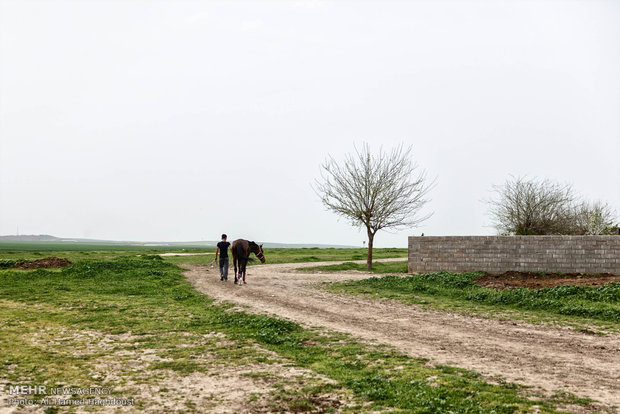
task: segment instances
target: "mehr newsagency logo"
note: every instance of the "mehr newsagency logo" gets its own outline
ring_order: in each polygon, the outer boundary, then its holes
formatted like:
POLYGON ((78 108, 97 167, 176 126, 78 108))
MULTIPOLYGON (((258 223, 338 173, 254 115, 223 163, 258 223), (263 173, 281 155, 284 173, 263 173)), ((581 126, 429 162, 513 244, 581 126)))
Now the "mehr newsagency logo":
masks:
POLYGON ((135 398, 117 398, 111 396, 113 389, 109 387, 49 387, 42 385, 9 385, 8 389, 10 397, 5 401, 11 406, 135 406, 135 398), (62 398, 62 396, 70 397, 72 398, 62 398))

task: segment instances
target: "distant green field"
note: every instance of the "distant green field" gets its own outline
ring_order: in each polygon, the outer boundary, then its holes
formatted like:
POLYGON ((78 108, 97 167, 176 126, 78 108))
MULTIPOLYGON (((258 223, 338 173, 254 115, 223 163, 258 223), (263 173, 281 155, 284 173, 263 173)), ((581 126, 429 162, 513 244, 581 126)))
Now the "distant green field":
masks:
MULTIPOLYGON (((214 252, 215 248, 198 248, 195 246, 185 246, 181 245, 167 246, 146 246, 123 244, 89 243, 48 241, 36 242, 6 241, 0 241, 0 259, 11 260, 34 260, 50 256, 55 256, 65 258, 72 261, 108 259, 123 256, 134 256, 144 254, 152 255, 167 252, 186 252, 190 253, 203 252, 214 252)), ((205 260, 203 256, 199 256, 205 260)))
MULTIPOLYGON (((366 259, 367 250, 360 248, 355 249, 348 248, 275 248, 273 249, 265 249, 266 264, 289 263, 300 263, 330 261, 339 261, 362 260, 366 259)), ((212 255, 201 256, 190 256, 168 257, 164 258, 169 262, 177 264, 185 263, 188 264, 205 264, 211 262, 215 256, 212 255)), ((377 259, 380 258, 390 258, 407 257, 407 249, 387 248, 373 249, 373 257, 377 259)), ((256 260, 249 265, 260 265, 260 261, 256 260)))
MULTIPOLYGON (((65 247, 65 243, 53 242, 0 242, 0 260, 34 260, 49 256, 55 256, 65 258, 72 261, 95 260, 105 260, 121 256, 154 255, 170 252, 175 253, 211 253, 206 255, 176 256, 164 256, 167 262, 175 264, 207 264, 213 261, 215 249, 177 246, 172 247, 168 246, 155 247, 149 246, 109 245, 99 244, 72 244, 70 249, 59 250, 59 245, 65 247), (47 245, 48 249, 34 248, 47 245)), ((362 260, 366 259, 366 249, 334 248, 275 248, 273 249, 265 249, 266 264, 283 263, 296 263, 330 261, 339 261, 362 260)), ((383 248, 385 249, 374 249, 374 258, 406 257, 408 249, 383 248)), ((249 265, 260 265, 260 261, 256 260, 249 265)))
POLYGON ((200 247, 191 244, 185 245, 177 244, 165 246, 152 246, 109 243, 111 244, 101 243, 61 242, 57 241, 0 241, 0 252, 9 252, 13 251, 18 252, 49 251, 136 251, 155 252, 184 250, 199 251, 214 251, 216 248, 200 247))
MULTIPOLYGON (((302 249, 265 249, 265 255, 270 263, 285 263, 308 262, 334 261, 347 260, 366 260, 367 254, 367 249, 363 248, 352 248, 348 249, 334 248, 304 248, 302 249)), ((373 250, 373 256, 375 259, 384 258, 407 257, 407 248, 378 248, 373 250)))

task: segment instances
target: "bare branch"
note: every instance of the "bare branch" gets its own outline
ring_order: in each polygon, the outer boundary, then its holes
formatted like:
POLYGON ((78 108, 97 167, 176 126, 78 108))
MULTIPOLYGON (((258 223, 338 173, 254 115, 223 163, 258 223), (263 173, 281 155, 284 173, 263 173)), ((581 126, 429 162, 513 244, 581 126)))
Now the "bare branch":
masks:
POLYGON ((614 227, 615 213, 608 205, 598 202, 593 204, 580 201, 569 184, 564 185, 546 180, 527 179, 520 177, 512 177, 502 186, 492 186, 498 198, 486 202, 491 206, 489 212, 500 234, 529 235, 560 234, 611 234, 614 227))

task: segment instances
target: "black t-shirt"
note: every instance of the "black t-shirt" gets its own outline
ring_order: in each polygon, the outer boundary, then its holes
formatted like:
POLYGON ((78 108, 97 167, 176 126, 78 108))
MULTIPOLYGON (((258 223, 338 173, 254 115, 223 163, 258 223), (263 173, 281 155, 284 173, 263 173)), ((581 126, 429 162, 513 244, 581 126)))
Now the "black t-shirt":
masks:
POLYGON ((228 248, 230 245, 230 243, 226 241, 222 241, 217 244, 217 246, 220 251, 220 258, 228 258, 228 248))

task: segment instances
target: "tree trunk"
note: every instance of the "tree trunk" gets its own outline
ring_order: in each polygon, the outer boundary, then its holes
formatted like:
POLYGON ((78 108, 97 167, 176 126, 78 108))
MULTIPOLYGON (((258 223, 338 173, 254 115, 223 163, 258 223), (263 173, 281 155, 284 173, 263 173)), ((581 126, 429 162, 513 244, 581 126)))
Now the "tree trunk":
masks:
POLYGON ((367 265, 367 270, 370 271, 372 270, 372 263, 373 247, 374 235, 369 229, 368 231, 368 244, 367 265))

